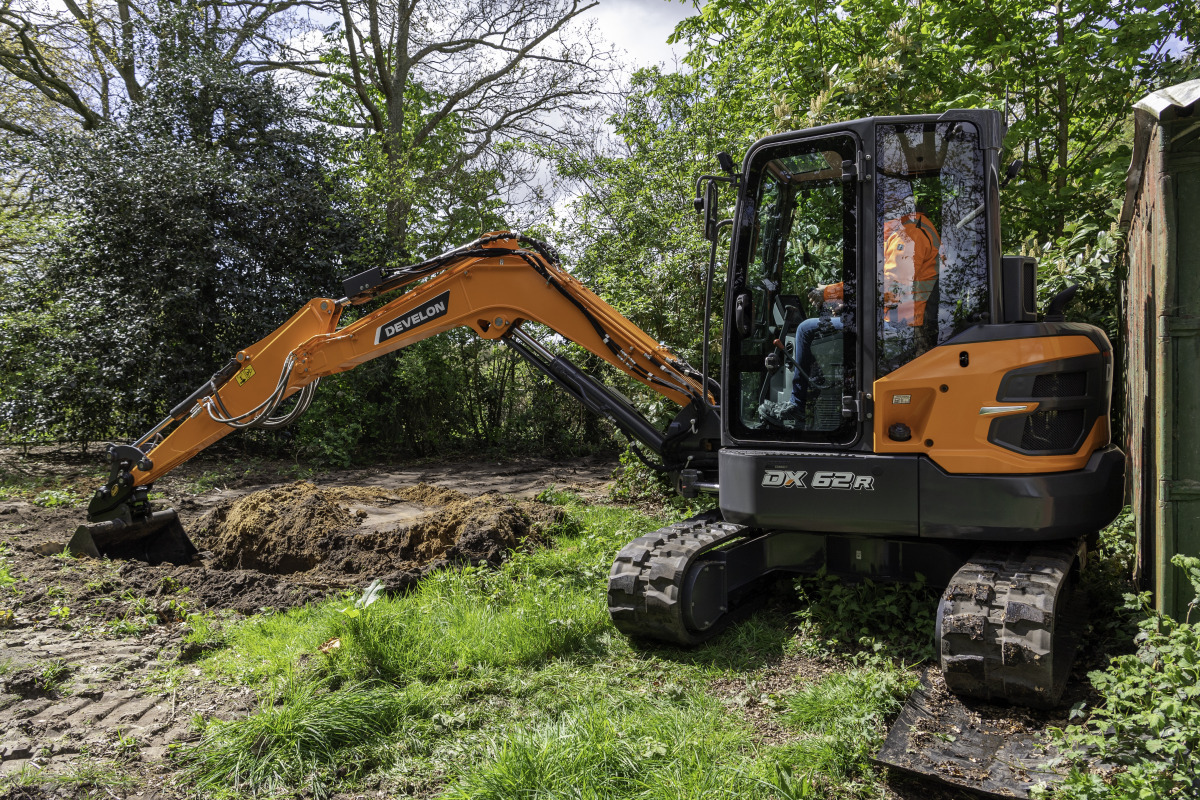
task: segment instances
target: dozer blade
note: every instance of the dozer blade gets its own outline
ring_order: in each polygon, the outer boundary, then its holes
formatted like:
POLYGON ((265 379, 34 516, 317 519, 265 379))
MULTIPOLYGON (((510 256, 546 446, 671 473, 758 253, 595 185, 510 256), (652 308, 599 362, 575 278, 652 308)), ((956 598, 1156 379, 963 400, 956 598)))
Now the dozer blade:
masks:
POLYGON ((198 551, 185 532, 174 509, 153 512, 143 520, 131 523, 119 518, 105 522, 80 525, 67 545, 69 553, 100 558, 140 560, 155 566, 164 562, 182 566, 191 563, 198 551))

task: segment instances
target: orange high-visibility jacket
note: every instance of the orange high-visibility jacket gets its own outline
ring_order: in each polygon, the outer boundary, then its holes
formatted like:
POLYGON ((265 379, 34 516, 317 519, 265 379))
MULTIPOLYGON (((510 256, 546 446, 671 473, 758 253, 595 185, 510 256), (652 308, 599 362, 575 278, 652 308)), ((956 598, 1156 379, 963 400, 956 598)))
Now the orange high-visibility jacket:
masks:
MULTIPOLYGON (((919 211, 884 223, 884 252, 885 256, 883 297, 886 319, 894 323, 904 323, 914 327, 923 325, 926 305, 938 278, 938 259, 940 247, 940 236, 927 216, 919 211)), ((843 296, 843 283, 836 283, 824 287, 824 299, 828 301, 842 300, 843 296)))

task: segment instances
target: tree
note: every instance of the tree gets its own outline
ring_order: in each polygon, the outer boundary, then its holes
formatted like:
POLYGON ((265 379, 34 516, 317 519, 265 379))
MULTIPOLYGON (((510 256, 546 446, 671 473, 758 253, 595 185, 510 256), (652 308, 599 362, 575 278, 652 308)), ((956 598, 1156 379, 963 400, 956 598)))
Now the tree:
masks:
POLYGON ((193 60, 159 69, 150 93, 123 122, 47 137, 37 163, 40 173, 58 176, 49 189, 62 226, 55 243, 37 259, 10 270, 0 331, 0 417, 10 429, 52 434, 78 441, 140 433, 242 347, 276 327, 307 297, 335 292, 356 232, 330 191, 323 155, 327 144, 296 117, 293 100, 267 79, 248 77, 222 63, 193 60))
POLYGON ((1123 126, 1137 97, 1170 82, 1184 66, 1200 33, 1200 14, 1193 0, 921 0, 839 0, 715 0, 678 27, 675 36, 691 45, 688 61, 707 81, 729 87, 740 77, 740 87, 727 95, 722 110, 759 123, 765 132, 875 114, 932 113, 956 107, 1009 107, 1012 122, 1006 144, 1010 155, 1025 160, 1023 179, 1006 194, 1006 238, 1011 249, 1031 238, 1041 242, 1061 236, 1067 223, 1084 218, 1107 227, 1106 210, 1121 189, 1129 155, 1123 126), (1167 49, 1173 37, 1183 53, 1167 49))
MULTIPOLYGON (((249 75, 282 67, 265 57, 281 47, 284 39, 307 27, 307 23, 292 12, 301 4, 292 0, 265 3, 254 0, 156 0, 152 3, 129 0, 87 0, 62 0, 62 4, 43 4, 36 0, 0 0, 0 75, 35 99, 30 104, 49 103, 63 116, 87 130, 119 118, 128 105, 140 103, 151 89, 159 62, 184 61, 201 52, 249 75)), ((31 137, 47 129, 27 115, 28 108, 0 107, 0 130, 31 137)))
POLYGON ((383 200, 388 237, 397 257, 405 257, 416 243, 409 238, 421 197, 442 196, 453 209, 455 191, 485 173, 507 179, 521 172, 519 157, 527 145, 563 144, 569 137, 568 118, 575 106, 600 89, 609 69, 607 53, 597 48, 593 37, 570 38, 569 29, 581 13, 594 6, 578 0, 523 0, 502 4, 486 0, 337 0, 344 50, 329 55, 322 66, 310 66, 298 55, 293 66, 338 83, 352 94, 355 104, 340 103, 339 113, 328 118, 337 125, 356 127, 371 134, 366 148, 377 185, 386 191, 383 200))

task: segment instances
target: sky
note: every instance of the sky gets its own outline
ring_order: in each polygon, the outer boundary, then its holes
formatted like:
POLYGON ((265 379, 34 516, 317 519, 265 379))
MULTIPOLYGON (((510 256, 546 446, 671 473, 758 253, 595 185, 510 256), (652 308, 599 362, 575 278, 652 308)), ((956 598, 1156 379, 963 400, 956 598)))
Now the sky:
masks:
POLYGON ((682 46, 670 46, 666 42, 677 22, 695 13, 692 2, 661 0, 599 0, 599 5, 587 13, 586 18, 595 20, 601 34, 621 52, 622 59, 639 68, 659 63, 674 64, 676 57, 682 58, 686 51, 682 46))

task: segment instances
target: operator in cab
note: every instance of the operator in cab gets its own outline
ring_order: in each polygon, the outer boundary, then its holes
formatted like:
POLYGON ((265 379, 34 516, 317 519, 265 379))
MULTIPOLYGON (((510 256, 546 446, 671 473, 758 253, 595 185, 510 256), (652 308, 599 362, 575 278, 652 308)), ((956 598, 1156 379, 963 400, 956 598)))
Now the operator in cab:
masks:
MULTIPOLYGON (((926 325, 926 310, 937 285, 941 240, 936 228, 914 198, 909 184, 903 183, 906 193, 885 200, 881 212, 886 220, 883 226, 884 256, 883 285, 879 291, 884 307, 883 322, 884 362, 892 370, 933 346, 926 325)), ((796 336, 798 369, 794 373, 791 403, 779 416, 785 420, 803 420, 814 363, 812 344, 819 332, 843 328, 839 312, 843 299, 843 283, 816 285, 808 297, 821 311, 820 315, 804 320, 798 327, 796 336)))

